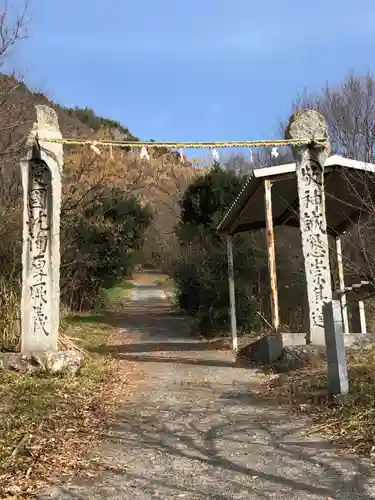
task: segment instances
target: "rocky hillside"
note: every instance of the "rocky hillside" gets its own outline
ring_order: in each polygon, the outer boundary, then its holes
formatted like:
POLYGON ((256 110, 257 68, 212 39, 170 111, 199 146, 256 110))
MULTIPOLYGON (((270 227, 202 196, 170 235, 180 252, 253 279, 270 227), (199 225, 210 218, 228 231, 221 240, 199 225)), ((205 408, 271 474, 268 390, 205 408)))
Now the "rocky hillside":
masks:
MULTIPOLYGON (((25 136, 35 120, 35 105, 42 104, 55 108, 58 116, 60 129, 64 137, 80 137, 97 138, 104 137, 114 140, 138 141, 139 139, 132 134, 127 127, 117 121, 104 117, 98 116, 95 111, 87 107, 83 108, 66 108, 52 101, 41 93, 33 92, 23 83, 10 76, 0 74, 0 152, 6 153, 7 149, 22 150, 25 136)), ((190 170, 192 175, 196 175, 196 169, 193 169, 191 163, 186 160, 182 165, 179 153, 164 149, 153 150, 152 155, 153 159, 168 159, 168 165, 172 161, 183 173, 184 179, 190 170)), ((72 148, 64 147, 65 151, 71 152, 72 148)), ((148 175, 152 175, 152 168, 148 170, 148 175)), ((177 175, 175 170, 173 176, 177 175)))
MULTIPOLYGON (((154 221, 149 232, 147 248, 148 259, 166 245, 171 245, 172 232, 179 216, 179 201, 187 185, 205 170, 195 168, 186 158, 182 163, 179 153, 165 148, 150 150, 150 160, 140 160, 139 150, 113 148, 113 158, 105 148, 101 148, 101 155, 96 155, 89 147, 64 146, 63 210, 69 210, 69 206, 75 206, 77 201, 85 198, 87 193, 98 193, 115 187, 140 198, 143 204, 149 204, 154 211, 154 221)), ((4 98, 0 105, 0 151, 6 153, 0 157, 0 197, 3 201, 3 206, 20 199, 19 157, 23 152, 25 138, 35 119, 35 104, 44 104, 52 107, 57 111, 61 132, 64 137, 83 137, 97 139, 105 139, 139 141, 123 124, 105 117, 97 116, 94 110, 87 108, 65 108, 51 101, 43 94, 30 91, 26 85, 4 74, 0 78, 0 93, 4 98)))

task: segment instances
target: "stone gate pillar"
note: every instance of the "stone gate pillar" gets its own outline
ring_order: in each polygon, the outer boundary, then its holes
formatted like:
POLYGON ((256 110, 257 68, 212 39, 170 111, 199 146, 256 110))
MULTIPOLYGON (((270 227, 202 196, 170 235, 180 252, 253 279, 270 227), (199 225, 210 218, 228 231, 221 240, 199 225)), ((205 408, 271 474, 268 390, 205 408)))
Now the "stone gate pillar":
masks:
POLYGON ((28 355, 44 351, 58 351, 58 340, 60 297, 59 281, 60 277, 60 245, 59 236, 60 226, 61 176, 63 164, 63 151, 62 144, 43 142, 42 138, 61 138, 56 112, 47 106, 36 106, 37 120, 29 137, 26 158, 21 161, 21 168, 24 204, 23 213, 23 234, 21 322, 22 323, 21 348, 22 353, 28 355))
POLYGON ((286 133, 286 138, 295 140, 308 141, 309 144, 293 147, 296 164, 296 170, 299 204, 299 214, 309 309, 310 330, 308 340, 313 344, 325 344, 323 309, 325 302, 332 300, 332 291, 325 207, 324 174, 324 165, 330 152, 330 144, 324 117, 312 109, 296 113, 291 117, 286 133))

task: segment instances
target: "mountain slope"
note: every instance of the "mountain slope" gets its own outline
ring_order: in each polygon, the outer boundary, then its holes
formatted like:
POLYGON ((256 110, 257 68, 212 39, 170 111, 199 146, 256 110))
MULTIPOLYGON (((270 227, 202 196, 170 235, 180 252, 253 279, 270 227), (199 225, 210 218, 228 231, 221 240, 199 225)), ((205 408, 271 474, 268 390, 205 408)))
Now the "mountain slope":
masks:
MULTIPOLYGON (((139 150, 127 148, 113 148, 113 157, 110 156, 108 148, 100 148, 101 155, 97 155, 88 147, 64 145, 63 202, 63 211, 67 212, 78 203, 89 201, 98 194, 119 187, 125 194, 132 194, 140 198, 143 204, 149 204, 154 211, 154 219, 148 239, 149 247, 162 248, 172 237, 173 229, 179 217, 179 200, 189 183, 205 171, 194 167, 185 158, 182 163, 179 153, 165 148, 149 150, 150 160, 142 160, 139 155, 139 150)), ((53 102, 41 93, 31 91, 25 84, 5 75, 0 75, 0 93, 4 98, 4 102, 0 104, 0 204, 7 207, 12 201, 17 207, 22 191, 20 186, 19 169, 19 157, 23 154, 25 139, 35 120, 35 104, 41 104, 49 106, 56 110, 63 137, 82 137, 96 139, 105 138, 135 141, 139 140, 123 125, 109 118, 97 116, 93 110, 88 108, 66 108, 53 102)))

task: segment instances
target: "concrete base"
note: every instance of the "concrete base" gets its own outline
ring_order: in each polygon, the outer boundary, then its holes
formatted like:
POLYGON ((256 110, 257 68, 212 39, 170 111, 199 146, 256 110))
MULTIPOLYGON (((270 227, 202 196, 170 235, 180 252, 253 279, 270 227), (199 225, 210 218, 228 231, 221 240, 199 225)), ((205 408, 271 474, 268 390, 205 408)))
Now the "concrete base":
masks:
MULTIPOLYGON (((350 347, 353 345, 375 345, 375 333, 351 333, 349 334, 344 334, 344 343, 346 347, 350 347)), ((303 345, 307 344, 307 333, 279 333, 282 337, 283 345, 286 346, 299 345, 303 345)), ((325 345, 325 342, 320 344, 312 344, 315 345, 325 345)))
MULTIPOLYGON (((375 345, 375 334, 371 333, 351 333, 349 334, 344 334, 344 344, 346 347, 357 346, 355 345, 361 346, 366 345, 375 345)), ((298 342, 296 343, 298 344, 286 343, 288 338, 287 336, 284 345, 298 345, 302 344, 298 342)), ((305 335, 303 334, 281 334, 284 335, 305 335)), ((315 345, 325 345, 325 342, 320 344, 312 344, 315 345)))
POLYGON ((371 333, 352 333, 344 335, 344 342, 346 347, 369 348, 373 347, 375 344, 375 334, 371 333))
POLYGON ((284 346, 306 345, 306 335, 303 333, 269 333, 247 346, 241 349, 239 355, 245 357, 251 361, 262 364, 268 364, 273 363, 281 357, 284 346))
POLYGON ((270 334, 269 335, 265 335, 257 340, 242 348, 238 353, 240 357, 244 357, 250 361, 261 364, 261 365, 268 364, 279 358, 281 354, 283 346, 282 343, 282 339, 280 335, 270 334))
POLYGON ((283 346, 304 345, 306 345, 307 341, 306 342, 307 334, 305 333, 280 333, 282 340, 283 346))
MULTIPOLYGON (((351 333, 349 334, 344 334, 344 343, 346 347, 357 346, 366 346, 375 345, 375 333, 351 333)), ((307 333, 284 333, 280 332, 279 335, 282 341, 282 345, 285 346, 306 345, 307 333)), ((274 336, 274 334, 269 334, 264 337, 274 336)), ((321 344, 315 344, 318 345, 326 345, 323 343, 321 344)))
MULTIPOLYGON (((272 333, 266 334, 256 341, 244 347, 240 350, 239 355, 245 357, 250 361, 266 365, 273 364, 280 359, 284 351, 283 347, 303 346, 307 345, 306 339, 307 333, 282 333, 272 333)), ((370 348, 375 346, 375 334, 360 334, 348 334, 344 335, 344 345, 353 349, 370 348)), ((320 344, 310 344, 311 348, 325 348, 325 343, 320 344)))

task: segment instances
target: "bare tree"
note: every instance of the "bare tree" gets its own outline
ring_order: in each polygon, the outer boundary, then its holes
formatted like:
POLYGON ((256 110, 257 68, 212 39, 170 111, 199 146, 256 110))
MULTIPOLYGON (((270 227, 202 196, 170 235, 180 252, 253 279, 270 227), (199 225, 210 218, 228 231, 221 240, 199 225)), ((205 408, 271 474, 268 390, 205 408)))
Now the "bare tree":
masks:
POLYGON ((234 171, 237 175, 246 177, 253 169, 264 168, 280 165, 293 162, 293 156, 291 151, 287 148, 278 148, 274 151, 275 155, 272 154, 274 148, 266 147, 261 148, 255 148, 249 152, 247 157, 242 154, 234 154, 229 157, 227 161, 224 162, 224 167, 229 171, 234 171))
MULTIPOLYGON (((375 128, 375 81, 370 73, 363 76, 350 72, 341 84, 333 88, 328 83, 318 92, 310 92, 306 89, 298 95, 292 105, 293 112, 298 110, 309 108, 316 109, 324 115, 327 121, 330 136, 334 153, 362 161, 372 161, 374 154, 375 128)), ((281 128, 283 132, 286 126, 282 124, 281 128)))
POLYGON ((249 154, 249 158, 246 158, 244 154, 234 152, 228 158, 224 160, 223 164, 225 169, 228 171, 233 172, 237 175, 242 177, 248 175, 251 170, 253 169, 252 158, 250 158, 250 152, 249 154))
MULTIPOLYGON (((21 250, 20 237, 21 220, 20 199, 20 181, 18 155, 23 145, 26 131, 25 127, 31 106, 30 95, 25 93, 23 84, 13 75, 0 74, 0 243, 0 348, 14 348, 18 342, 19 330, 19 311, 18 288, 20 272, 20 254, 21 250), (10 287, 8 283, 12 283, 17 286, 10 287)), ((25 26, 25 19, 27 8, 27 0, 23 5, 23 9, 19 12, 5 0, 0 8, 0 68, 2 68, 9 57, 14 46, 27 37, 25 26)))
POLYGON ((172 260, 178 252, 178 246, 176 237, 174 231, 180 217, 180 202, 186 189, 190 183, 194 181, 205 173, 204 169, 195 168, 186 158, 182 161, 172 152, 167 152, 155 159, 155 163, 158 164, 157 170, 160 174, 151 191, 143 191, 143 195, 147 195, 154 213, 153 221, 147 233, 144 251, 145 259, 150 262, 153 261, 160 265, 164 265, 172 260))
MULTIPOLYGON (((103 196, 109 186, 118 188, 117 193, 121 192, 123 197, 130 195, 137 196, 146 203, 153 199, 160 193, 166 192, 172 200, 176 189, 174 160, 164 154, 160 157, 150 152, 150 159, 141 159, 137 150, 131 151, 125 151, 115 148, 111 156, 108 150, 102 150, 99 155, 87 148, 74 149, 66 157, 64 172, 63 200, 62 209, 63 214, 73 210, 80 209, 84 210, 92 203, 103 196)), ((171 203, 165 200, 165 204, 172 208, 171 203)))
MULTIPOLYGON (((19 172, 12 164, 23 146, 27 127, 30 123, 30 112, 32 105, 31 93, 25 91, 25 87, 21 80, 14 75, 0 74, 0 205, 5 206, 15 205, 19 197, 19 187, 20 183, 19 172)), ((22 5, 22 10, 17 10, 15 6, 7 0, 3 0, 0 10, 0 67, 2 67, 8 59, 14 46, 27 38, 26 23, 26 16, 28 5, 27 0, 22 5)))
MULTIPOLYGON (((332 145, 333 153, 364 162, 373 162, 375 154, 375 81, 371 74, 358 75, 351 71, 339 85, 333 86, 327 83, 319 92, 311 92, 306 89, 298 95, 292 105, 293 112, 307 108, 315 109, 323 114, 327 122, 332 145)), ((362 291, 366 294, 374 292, 375 288, 375 183, 373 174, 365 170, 361 172, 348 170, 343 173, 342 196, 337 197, 336 202, 342 204, 342 208, 350 214, 347 221, 347 233, 342 236, 343 242, 345 272, 347 285, 360 282, 364 278, 372 283, 372 288, 362 291)), ((331 253, 335 255, 335 246, 332 241, 331 253)), ((281 130, 285 130, 285 124, 281 123, 281 130)))
POLYGON ((3 4, 0 11, 0 64, 4 64, 4 59, 8 57, 10 51, 16 43, 27 38, 26 23, 26 17, 28 6, 28 0, 25 0, 20 11, 18 11, 13 7, 11 7, 8 0, 3 0, 3 4))

